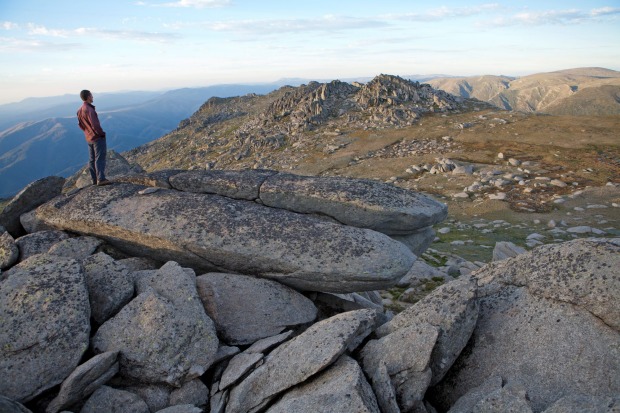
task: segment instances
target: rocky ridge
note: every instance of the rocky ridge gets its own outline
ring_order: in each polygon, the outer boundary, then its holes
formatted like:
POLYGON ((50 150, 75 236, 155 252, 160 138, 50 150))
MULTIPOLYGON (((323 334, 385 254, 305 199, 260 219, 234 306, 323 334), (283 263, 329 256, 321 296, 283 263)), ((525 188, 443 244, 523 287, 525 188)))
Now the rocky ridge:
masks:
POLYGON ((251 95, 227 99, 213 98, 208 101, 190 118, 182 122, 176 130, 156 141, 128 152, 124 155, 132 162, 140 158, 140 163, 146 170, 161 169, 173 166, 170 159, 161 158, 161 151, 164 146, 172 148, 178 153, 182 147, 187 156, 178 159, 176 167, 187 169, 197 165, 225 169, 233 163, 240 167, 272 168, 277 165, 278 157, 264 150, 278 151, 289 147, 300 153, 309 144, 308 134, 318 131, 336 136, 340 134, 339 128, 367 130, 411 126, 425 113, 447 113, 461 110, 466 104, 462 99, 420 83, 406 80, 396 76, 381 75, 366 84, 333 81, 329 83, 312 82, 298 87, 284 87, 265 96, 251 95))
MULTIPOLYGON (((427 197, 375 181, 292 176, 272 171, 164 171, 125 176, 109 187, 85 187, 36 204, 14 201, 28 235, 15 237, 3 230, 1 252, 17 249, 0 273, 0 370, 12 380, 0 381, 0 407, 9 412, 92 412, 124 406, 125 411, 154 412, 347 412, 437 412, 519 411, 524 412, 617 411, 620 370, 620 336, 616 305, 620 293, 619 239, 581 239, 524 252, 504 247, 500 261, 452 279, 396 316, 386 309, 375 291, 360 292, 367 275, 345 273, 358 262, 373 275, 371 287, 407 284, 427 271, 397 237, 390 222, 414 236, 445 219, 445 207, 427 197), (214 272, 207 267, 216 261, 218 271, 238 264, 227 255, 242 254, 250 238, 238 238, 246 232, 268 244, 280 239, 284 243, 243 256, 244 268, 273 267, 243 276, 240 271, 214 272), (302 269, 309 262, 315 271, 287 279, 276 256, 259 265, 266 253, 282 254, 302 269), (247 220, 248 229, 228 232, 206 226, 201 217, 244 221, 243 214, 252 214, 247 220), (268 228, 280 225, 293 226, 302 223, 301 235, 312 242, 293 252, 301 241, 268 228), (312 233, 315 225, 348 237, 335 249, 330 235, 312 233), (217 236, 204 251, 192 233, 208 238, 210 231, 217 236), (424 206, 421 211, 403 209, 399 196, 424 206), (311 279, 322 267, 324 259, 335 272, 311 279), (212 202, 227 212, 217 215, 202 206, 212 202), (367 262, 363 259, 380 245, 390 245, 367 262), (408 271, 389 271, 400 259, 408 271), (274 219, 261 215, 261 208, 273 210, 274 219), (269 199, 280 188, 286 196, 269 199), (234 254, 216 248, 231 245, 234 254), (354 252, 364 245, 362 256, 354 252)), ((424 241, 417 254, 429 256, 424 241)))

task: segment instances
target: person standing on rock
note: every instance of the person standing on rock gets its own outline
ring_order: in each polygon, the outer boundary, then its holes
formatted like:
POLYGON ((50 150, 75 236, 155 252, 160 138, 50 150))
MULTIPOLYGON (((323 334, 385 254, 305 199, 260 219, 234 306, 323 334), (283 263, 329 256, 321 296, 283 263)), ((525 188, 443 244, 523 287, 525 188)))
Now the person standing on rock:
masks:
POLYGON ((93 185, 102 186, 111 184, 111 182, 105 178, 106 154, 106 134, 101 127, 95 107, 92 104, 93 100, 93 96, 91 92, 87 90, 83 90, 79 93, 83 103, 77 112, 78 124, 83 131, 89 148, 89 169, 93 185))

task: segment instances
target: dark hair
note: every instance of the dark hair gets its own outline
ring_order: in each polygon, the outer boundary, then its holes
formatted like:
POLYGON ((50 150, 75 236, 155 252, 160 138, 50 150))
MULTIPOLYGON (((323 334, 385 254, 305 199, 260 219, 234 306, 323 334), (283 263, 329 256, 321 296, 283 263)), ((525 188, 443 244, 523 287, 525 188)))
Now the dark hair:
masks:
POLYGON ((89 97, 91 94, 92 93, 88 90, 83 90, 80 92, 80 96, 82 100, 82 101, 86 101, 89 97))

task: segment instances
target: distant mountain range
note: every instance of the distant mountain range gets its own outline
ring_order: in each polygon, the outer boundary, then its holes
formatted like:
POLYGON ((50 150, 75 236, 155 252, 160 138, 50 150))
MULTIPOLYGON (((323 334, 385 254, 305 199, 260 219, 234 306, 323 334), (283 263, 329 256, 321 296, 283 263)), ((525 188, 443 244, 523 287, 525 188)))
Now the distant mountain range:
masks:
POLYGON ((545 113, 559 115, 613 115, 620 114, 620 72, 602 68, 579 68, 546 73, 541 73, 517 78, 489 75, 485 76, 438 78, 427 81, 434 87, 462 97, 474 98, 491 103, 503 109, 517 111, 545 113))
MULTIPOLYGON (((0 105, 0 197, 11 196, 32 181, 50 175, 69 176, 87 163, 87 152, 82 132, 78 129, 75 113, 81 103, 77 94, 45 98, 30 98, 18 103, 0 105)), ((620 115, 620 72, 601 68, 581 68, 533 75, 518 78, 506 76, 450 77, 443 75, 408 75, 401 78, 424 83, 464 98, 473 98, 490 103, 503 109, 564 115, 620 115)), ((108 148, 121 152, 133 149, 163 136, 185 124, 180 122, 190 117, 211 97, 228 97, 269 93, 284 85, 296 86, 312 82, 306 79, 290 78, 267 84, 243 85, 223 85, 200 88, 190 88, 161 92, 149 92, 95 93, 95 103, 104 129, 108 135, 108 148)), ((371 78, 343 79, 343 81, 367 83, 371 78)))
MULTIPOLYGON (((12 196, 30 182, 49 175, 70 176, 88 162, 88 154, 82 131, 78 128, 75 113, 82 103, 78 96, 65 95, 51 98, 34 98, 11 104, 0 105, 0 197, 12 196)), ((251 93, 264 94, 276 89, 280 84, 263 84, 259 85, 226 85, 198 88, 189 88, 163 92, 133 92, 106 94, 95 94, 95 103, 102 126, 108 135, 108 148, 121 152, 131 149, 158 138, 176 128, 180 121, 190 116, 207 100, 214 96, 236 96, 251 93)))

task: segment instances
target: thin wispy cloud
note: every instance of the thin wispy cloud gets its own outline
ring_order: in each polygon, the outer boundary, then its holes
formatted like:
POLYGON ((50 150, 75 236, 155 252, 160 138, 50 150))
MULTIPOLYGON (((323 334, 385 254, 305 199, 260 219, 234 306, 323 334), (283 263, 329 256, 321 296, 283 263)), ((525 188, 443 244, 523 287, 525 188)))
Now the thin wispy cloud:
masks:
POLYGON ((225 21, 203 24, 205 28, 215 31, 230 32, 242 34, 262 35, 301 32, 333 32, 349 30, 365 29, 388 26, 388 23, 378 20, 367 19, 339 16, 327 15, 320 18, 312 19, 288 19, 266 20, 247 20, 225 21))
POLYGON ((462 17, 468 17, 489 12, 500 8, 499 4, 495 3, 489 3, 475 6, 461 7, 449 7, 443 6, 435 9, 431 9, 423 12, 418 12, 398 14, 387 14, 380 16, 385 19, 394 20, 419 21, 423 22, 428 21, 434 21, 462 17))
POLYGON ((603 7, 603 8, 594 9, 590 11, 591 16, 595 17, 598 16, 619 15, 620 13, 620 8, 607 7, 603 7))
POLYGON ((181 38, 181 35, 174 33, 147 32, 141 31, 111 30, 93 29, 83 28, 85 29, 75 29, 78 33, 110 39, 123 40, 130 40, 142 42, 150 42, 165 43, 177 40, 181 38))
POLYGON ((173 41, 178 39, 182 36, 176 33, 165 33, 127 30, 111 30, 92 28, 62 29, 52 29, 42 26, 28 23, 28 34, 34 36, 45 36, 61 38, 72 38, 82 36, 96 37, 105 39, 128 40, 143 42, 156 42, 163 43, 173 41))
POLYGON ((2 28, 5 30, 12 30, 20 28, 18 27, 20 26, 16 23, 8 21, 4 21, 3 23, 2 21, 2 28))
POLYGON ((223 7, 227 6, 231 4, 231 0, 179 0, 179 1, 160 3, 140 1, 135 3, 136 5, 143 6, 166 7, 191 8, 195 8, 199 9, 206 8, 216 8, 223 7))
POLYGON ((4 52, 8 51, 13 52, 48 52, 69 51, 82 48, 85 46, 79 43, 63 43, 44 41, 33 39, 20 39, 4 37, 0 37, 0 52, 4 52))
POLYGON ((605 7, 586 11, 578 9, 556 10, 517 13, 511 16, 498 18, 492 21, 493 25, 500 26, 529 25, 533 26, 550 24, 553 25, 561 25, 580 24, 588 22, 595 22, 605 18, 620 16, 620 8, 605 7))

